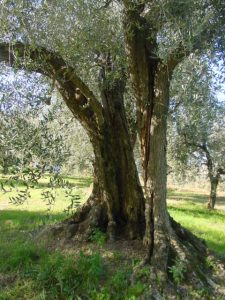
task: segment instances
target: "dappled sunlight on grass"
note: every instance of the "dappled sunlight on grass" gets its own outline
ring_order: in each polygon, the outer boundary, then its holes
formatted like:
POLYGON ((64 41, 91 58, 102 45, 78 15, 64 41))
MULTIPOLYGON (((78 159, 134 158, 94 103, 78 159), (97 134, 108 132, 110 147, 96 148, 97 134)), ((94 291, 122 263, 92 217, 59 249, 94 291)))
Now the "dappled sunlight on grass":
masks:
MULTIPOLYGON (((180 188, 168 188, 168 200, 176 202, 180 202, 179 203, 183 201, 188 202, 192 202, 194 206, 196 204, 201 204, 205 206, 207 206, 207 204, 209 196, 209 190, 201 189, 200 188, 196 189, 190 187, 189 189, 185 188, 186 189, 180 188)), ((218 194, 215 208, 221 209, 225 210, 225 193, 219 190, 218 194)))
MULTIPOLYGON (((71 202, 70 198, 65 195, 65 189, 61 188, 55 188, 53 192, 56 200, 54 204, 50 207, 47 201, 44 200, 42 193, 46 191, 50 190, 49 181, 49 176, 46 176, 39 181, 38 184, 33 184, 29 191, 31 197, 21 205, 15 205, 10 202, 10 197, 15 197, 18 193, 18 192, 26 189, 25 185, 23 184, 21 180, 8 180, 11 176, 1 176, 0 180, 4 187, 4 190, 0 191, 0 211, 3 209, 12 209, 32 211, 45 211, 49 209, 54 212, 61 212, 69 206, 71 202)), ((73 194, 77 195, 80 198, 79 203, 81 204, 85 202, 91 190, 90 186, 92 182, 92 177, 68 177, 63 177, 71 186, 73 190, 73 194)))
MULTIPOLYGON (((33 299, 97 299, 138 299, 138 296, 142 294, 146 287, 144 283, 138 282, 133 284, 129 281, 132 268, 132 264, 124 264, 122 269, 110 271, 109 266, 117 264, 121 266, 124 261, 123 256, 113 252, 109 263, 109 259, 96 250, 86 253, 81 249, 75 252, 62 251, 58 249, 49 249, 40 244, 34 243, 30 234, 34 230, 40 226, 59 221, 66 216, 62 213, 55 213, 47 214, 43 212, 8 210, 10 211, 0 211, 0 229, 1 233, 0 244, 0 300, 33 299)), ((98 235, 98 239, 91 242, 96 244, 96 249, 98 249, 100 240, 98 235)))

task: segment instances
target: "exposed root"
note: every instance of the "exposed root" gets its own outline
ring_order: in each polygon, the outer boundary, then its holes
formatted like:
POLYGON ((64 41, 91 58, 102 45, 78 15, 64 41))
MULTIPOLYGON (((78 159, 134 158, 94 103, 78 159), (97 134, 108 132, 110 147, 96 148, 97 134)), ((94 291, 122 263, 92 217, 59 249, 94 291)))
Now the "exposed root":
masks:
POLYGON ((105 201, 100 201, 102 198, 91 195, 85 204, 78 209, 73 216, 70 217, 61 222, 44 228, 35 236, 35 240, 42 243, 46 244, 50 244, 57 240, 63 243, 72 239, 74 240, 87 241, 89 240, 95 230, 98 229, 103 232, 107 233, 108 239, 114 241, 117 239, 124 238, 130 240, 140 237, 136 231, 136 224, 132 224, 132 222, 122 224, 120 223, 117 224, 112 218, 109 218, 108 208, 105 201), (135 229, 133 234, 132 228, 135 229))
MULTIPOLYGON (((162 247, 158 248, 158 252, 154 249, 155 257, 152 257, 150 265, 145 263, 134 267, 130 282, 134 284, 141 281, 148 287, 143 295, 139 299, 191 299, 217 299, 221 299, 225 298, 225 271, 224 266, 213 257, 208 255, 207 249, 205 243, 172 219, 170 219, 172 229, 170 239, 167 239, 168 249, 162 247)), ((83 220, 79 217, 80 223, 68 223, 72 221, 70 219, 50 228, 44 229, 39 237, 43 242, 43 237, 46 237, 47 244, 49 245, 49 238, 54 240, 53 248, 64 249, 64 247, 70 247, 74 250, 74 242, 76 242, 77 252, 83 244, 90 248, 92 244, 84 242, 88 240, 88 231, 98 224, 100 226, 99 220, 101 220, 101 209, 103 213, 103 207, 95 206, 90 209, 85 208, 86 214, 82 212, 83 220), (77 225, 77 228, 70 227, 77 225)), ((132 253, 134 259, 136 255, 140 260, 147 249, 142 245, 140 240, 130 241, 123 239, 119 239, 113 242, 109 240, 105 245, 101 247, 101 251, 110 247, 123 251, 127 256, 127 262, 132 263, 132 253), (126 245, 121 250, 119 244, 130 245, 131 253, 127 253, 126 245)), ((107 222, 104 227, 106 231, 107 222)))
POLYGON ((55 241, 59 239, 62 244, 67 240, 69 240, 76 236, 76 239, 86 241, 89 239, 94 229, 98 228, 103 231, 106 231, 107 223, 108 223, 105 203, 101 202, 97 199, 92 194, 84 205, 83 205, 76 211, 74 215, 70 217, 59 223, 46 227, 39 232, 35 237, 35 241, 37 241, 46 244, 50 244, 55 241))
POLYGON ((153 255, 150 258, 150 260, 146 259, 138 266, 134 269, 134 273, 132 277, 132 281, 137 281, 142 268, 149 266, 149 289, 140 299, 215 299, 225 299, 225 268, 220 263, 216 262, 215 257, 209 255, 205 242, 195 236, 188 230, 184 228, 178 223, 171 218, 170 219, 171 230, 169 235, 162 231, 155 232, 154 247, 153 255), (220 266, 220 271, 216 272, 210 265, 209 260, 210 256, 213 262, 212 265, 220 266), (200 292, 195 294, 195 291, 199 291, 200 292), (221 281, 221 275, 224 280, 221 281))

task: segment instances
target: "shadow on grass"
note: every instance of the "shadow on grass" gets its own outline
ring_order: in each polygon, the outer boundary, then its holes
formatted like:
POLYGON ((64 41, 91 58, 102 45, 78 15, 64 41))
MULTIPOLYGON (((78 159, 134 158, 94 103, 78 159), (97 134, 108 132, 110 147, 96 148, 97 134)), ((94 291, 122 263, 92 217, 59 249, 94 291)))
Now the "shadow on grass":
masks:
POLYGON ((188 195, 187 196, 188 192, 179 192, 173 191, 168 193, 168 199, 180 200, 195 201, 199 203, 206 203, 208 199, 209 198, 205 195, 193 194, 192 193, 188 195))
MULTIPOLYGON (((168 200, 175 200, 179 201, 181 200, 189 202, 204 204, 207 204, 209 196, 207 195, 200 194, 188 192, 189 191, 184 191, 182 192, 171 189, 168 189, 168 200)), ((223 197, 217 197, 216 204, 225 204, 225 198, 223 197)))
POLYGON ((70 181, 75 187, 84 188, 88 187, 92 184, 93 180, 92 177, 77 177, 79 176, 75 177, 66 176, 62 177, 66 180, 70 181), (75 183, 71 182, 71 180, 73 181, 74 179, 75 183))
POLYGON ((54 223, 62 220, 67 217, 65 213, 43 212, 37 211, 33 212, 24 210, 1 210, 0 213, 0 230, 6 228, 4 229, 20 230, 33 229, 38 226, 48 224, 54 223))
MULTIPOLYGON (((191 208, 183 207, 179 207, 171 205, 168 205, 169 210, 172 211, 180 212, 185 214, 188 215, 196 217, 201 217, 205 219, 210 218, 219 220, 225 223, 225 213, 215 210, 211 210, 200 208, 195 207, 191 208)), ((193 203, 190 204, 193 205, 193 203)))
POLYGON ((225 251, 224 253, 225 245, 225 241, 219 244, 220 243, 210 240, 208 240, 207 243, 208 247, 210 248, 212 252, 217 254, 224 263, 225 265, 225 251))

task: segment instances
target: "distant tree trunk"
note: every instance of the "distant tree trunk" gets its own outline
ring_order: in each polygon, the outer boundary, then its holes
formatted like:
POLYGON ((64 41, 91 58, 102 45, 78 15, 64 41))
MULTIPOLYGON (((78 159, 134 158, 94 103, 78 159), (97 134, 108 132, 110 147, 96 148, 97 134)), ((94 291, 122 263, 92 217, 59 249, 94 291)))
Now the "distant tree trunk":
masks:
POLYGON ((208 204, 208 208, 210 209, 214 209, 217 197, 217 189, 219 181, 219 180, 218 176, 211 176, 210 179, 210 194, 208 204))
POLYGON ((215 171, 215 166, 213 162, 213 160, 207 145, 204 141, 201 145, 201 143, 189 142, 187 139, 186 135, 184 135, 185 139, 185 142, 187 146, 191 146, 201 150, 205 154, 206 160, 207 163, 206 163, 208 171, 208 175, 210 182, 210 192, 209 199, 207 205, 208 208, 210 209, 214 209, 216 201, 217 195, 217 189, 221 175, 225 175, 225 170, 222 168, 221 167, 216 170, 215 171))
POLYGON ((2 163, 3 173, 5 175, 7 175, 9 170, 7 162, 7 160, 3 159, 3 165, 2 163))
POLYGON ((224 174, 224 170, 222 168, 218 168, 216 171, 215 168, 211 155, 206 143, 202 143, 204 144, 198 144, 194 145, 196 146, 202 150, 205 153, 207 162, 208 174, 210 181, 210 193, 208 202, 207 207, 210 209, 214 209, 216 201, 217 195, 217 188, 219 183, 220 175, 223 174, 224 174))

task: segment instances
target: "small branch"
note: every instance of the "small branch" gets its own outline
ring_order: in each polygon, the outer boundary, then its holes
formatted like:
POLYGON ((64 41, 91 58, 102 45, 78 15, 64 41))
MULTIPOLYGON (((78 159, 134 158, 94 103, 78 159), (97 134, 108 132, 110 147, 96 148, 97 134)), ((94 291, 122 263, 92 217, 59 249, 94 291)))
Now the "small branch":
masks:
POLYGON ((219 168, 217 171, 218 174, 221 175, 225 175, 225 169, 223 168, 219 168))
POLYGON ((185 135, 184 133, 185 144, 188 146, 190 146, 201 149, 204 153, 205 153, 207 162, 206 164, 208 169, 209 175, 209 177, 212 177, 213 175, 213 164, 211 156, 207 146, 205 142, 202 144, 197 143, 193 142, 189 142, 187 139, 186 133, 185 135))
POLYGON ((178 47, 170 54, 167 60, 167 64, 169 73, 172 74, 172 73, 175 68, 184 58, 189 56, 192 53, 197 50, 201 51, 205 49, 205 43, 206 41, 208 45, 210 41, 211 43, 215 37, 216 33, 217 32, 213 29, 209 30, 208 23, 206 23, 205 25, 204 23, 204 28, 200 31, 198 35, 194 36, 193 39, 192 44, 190 48, 187 48, 181 41, 178 47))

